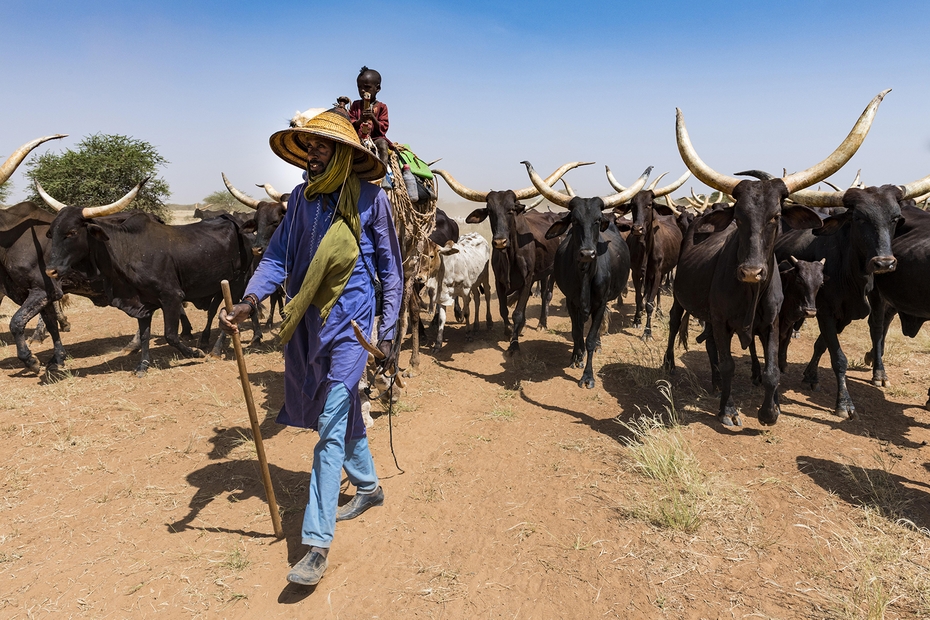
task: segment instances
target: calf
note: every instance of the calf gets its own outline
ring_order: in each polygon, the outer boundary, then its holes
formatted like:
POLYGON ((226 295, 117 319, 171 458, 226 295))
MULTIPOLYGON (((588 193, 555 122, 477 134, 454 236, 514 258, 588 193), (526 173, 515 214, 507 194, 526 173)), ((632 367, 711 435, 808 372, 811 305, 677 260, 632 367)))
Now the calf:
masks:
MULTIPOLYGON (((778 329, 779 337, 778 360, 779 371, 783 373, 787 371, 787 351, 795 326, 806 318, 816 317, 816 297, 825 280, 823 271, 825 259, 812 262, 795 259, 793 256, 779 264, 779 271, 784 299, 778 318, 778 329)), ((757 385, 761 384, 761 370, 753 337, 750 347, 750 352, 752 363, 752 382, 757 385)))
POLYGON ((546 238, 556 239, 564 234, 570 227, 571 231, 560 243, 555 257, 554 274, 556 282, 565 296, 572 324, 573 350, 570 367, 581 367, 584 359, 584 370, 578 386, 594 388, 593 355, 600 342, 599 334, 608 302, 617 298, 626 286, 630 271, 630 252, 615 225, 613 215, 605 212, 627 201, 643 188, 652 168, 648 168, 628 190, 609 197, 582 198, 569 196, 550 188, 547 182, 537 175, 529 162, 524 162, 534 186, 550 201, 570 211, 550 226, 546 238), (591 324, 586 338, 583 332, 584 326, 590 317, 591 324))
POLYGON ((862 114, 851 132, 831 156, 811 168, 775 179, 754 181, 737 179, 716 172, 702 161, 691 144, 681 111, 677 111, 676 133, 679 150, 687 166, 700 181, 735 198, 735 204, 705 214, 694 222, 684 238, 678 264, 673 306, 670 314, 669 337, 664 363, 668 370, 674 369, 674 343, 685 311, 711 325, 710 335, 705 343, 711 365, 713 384, 721 390, 718 418, 725 426, 740 426, 741 422, 732 395, 732 379, 735 366, 730 348, 733 335, 737 334, 743 347, 749 346, 753 333, 759 334, 765 347, 765 369, 761 375, 765 394, 758 415, 760 423, 770 425, 776 422, 780 413, 778 399, 779 370, 776 362, 778 354, 778 316, 783 300, 780 278, 775 277, 774 247, 783 223, 793 228, 807 229, 821 226, 820 218, 808 208, 783 204, 789 195, 818 182, 841 168, 861 145, 886 91, 876 96, 862 114), (703 239, 694 236, 705 231, 712 233, 703 239))

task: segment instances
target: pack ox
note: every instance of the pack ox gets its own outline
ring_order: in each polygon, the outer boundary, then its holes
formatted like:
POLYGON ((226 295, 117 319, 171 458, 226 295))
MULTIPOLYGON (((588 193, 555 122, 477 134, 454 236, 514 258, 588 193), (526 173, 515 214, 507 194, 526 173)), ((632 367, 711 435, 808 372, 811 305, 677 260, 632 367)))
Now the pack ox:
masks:
MULTIPOLYGON (((827 278, 817 299, 817 320, 820 334, 815 342, 812 357, 805 370, 802 381, 813 389, 817 389, 819 360, 828 349, 837 382, 835 413, 842 418, 854 418, 855 408, 846 384, 847 359, 840 345, 839 336, 852 321, 868 317, 871 309, 869 298, 876 275, 896 272, 898 264, 892 240, 897 231, 906 223, 899 203, 924 193, 930 188, 930 176, 907 185, 886 185, 861 189, 856 187, 837 192, 806 191, 795 196, 795 201, 815 207, 836 209, 814 233, 795 231, 785 235, 776 246, 776 255, 780 258, 791 256, 806 260, 826 259, 825 272, 827 278)), ((911 279, 897 281, 897 287, 918 287, 924 273, 911 269, 911 279)), ((872 376, 882 382, 885 378, 881 372, 872 376)))
POLYGON ((229 280, 234 298, 242 295, 252 256, 238 222, 225 216, 182 226, 168 226, 143 213, 128 214, 123 218, 104 217, 125 209, 138 193, 141 183, 113 205, 81 208, 63 205, 43 192, 43 196, 59 212, 46 232, 51 242, 46 272, 51 278, 64 279, 76 274, 87 279, 101 278, 104 285, 103 293, 108 304, 137 319, 140 339, 141 359, 134 372, 142 376, 150 366, 149 345, 152 314, 159 308, 164 312, 164 338, 186 358, 203 357, 203 352, 186 346, 179 338, 178 327, 183 302, 188 301, 208 313, 206 336, 211 322, 221 300, 220 280, 229 280))
MULTIPOLYGON (((547 327, 548 309, 552 287, 550 280, 556 251, 559 243, 557 238, 547 239, 545 235, 550 227, 561 216, 557 214, 528 211, 520 201, 538 196, 539 192, 532 186, 516 191, 511 190, 480 192, 461 185, 446 170, 432 170, 436 174, 441 176, 458 195, 472 201, 486 203, 485 207, 474 210, 466 219, 466 223, 477 224, 489 218, 492 234, 492 247, 491 266, 494 274, 500 312, 505 328, 505 335, 511 339, 506 354, 511 355, 519 351, 519 338, 525 324, 525 311, 534 283, 539 281, 541 286, 542 307, 539 325, 541 329, 547 327), (508 303, 514 297, 516 301, 511 325, 508 303)), ((574 162, 563 165, 545 180, 547 186, 551 186, 570 170, 586 163, 574 162)))
POLYGON ((753 333, 759 334, 764 347, 765 365, 761 378, 765 396, 757 414, 761 424, 773 425, 779 417, 778 316, 784 298, 774 256, 774 249, 783 224, 798 229, 820 228, 822 220, 807 207, 785 205, 785 198, 835 173, 850 159, 864 139, 886 90, 871 101, 848 136, 829 157, 809 169, 768 180, 743 180, 718 173, 703 162, 692 146, 681 111, 677 109, 676 134, 679 151, 685 163, 699 181, 736 199, 733 205, 705 214, 693 223, 683 241, 677 268, 673 306, 670 314, 669 337, 664 364, 669 371, 674 370, 674 343, 685 311, 711 325, 710 336, 704 341, 711 366, 714 387, 721 390, 718 418, 725 426, 740 426, 742 422, 732 398, 731 386, 735 366, 730 348, 733 335, 737 334, 743 348, 748 347, 753 333))
MULTIPOLYGON (((656 203, 655 198, 669 195, 683 185, 692 174, 687 170, 681 177, 671 184, 661 188, 656 188, 663 175, 654 181, 649 188, 636 193, 628 203, 619 206, 614 210, 619 216, 631 212, 630 232, 626 239, 630 252, 632 277, 635 293, 635 311, 632 326, 637 329, 642 328, 642 314, 646 314, 646 322, 642 338, 647 340, 652 338, 652 316, 658 302, 659 291, 664 279, 676 266, 683 233, 676 220, 679 213, 669 206, 656 203)), ((616 182, 608 166, 606 170, 609 182, 617 192, 622 192, 628 189, 616 182)))
POLYGON ((584 367, 579 386, 593 388, 595 384, 593 369, 593 353, 600 343, 600 330, 608 302, 618 298, 626 286, 630 271, 630 252, 615 225, 612 214, 604 213, 628 201, 644 187, 652 168, 648 168, 628 190, 608 197, 583 198, 564 194, 550 188, 549 183, 538 176, 529 162, 523 162, 526 167, 534 186, 551 202, 568 209, 546 232, 547 239, 557 239, 569 232, 560 242, 554 261, 554 278, 565 297, 571 319, 573 347, 570 367, 584 367), (585 338, 584 327, 590 317, 591 325, 585 338))

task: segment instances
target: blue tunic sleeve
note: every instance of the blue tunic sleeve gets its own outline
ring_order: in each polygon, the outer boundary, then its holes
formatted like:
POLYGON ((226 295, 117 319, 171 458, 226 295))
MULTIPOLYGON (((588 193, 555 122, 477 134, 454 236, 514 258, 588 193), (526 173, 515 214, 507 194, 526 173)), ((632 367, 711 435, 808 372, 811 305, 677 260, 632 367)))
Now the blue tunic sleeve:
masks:
POLYGON ((276 288, 284 283, 286 276, 286 251, 298 194, 295 190, 290 196, 284 219, 273 234, 259 264, 249 281, 244 295, 253 294, 261 301, 272 294, 276 288))

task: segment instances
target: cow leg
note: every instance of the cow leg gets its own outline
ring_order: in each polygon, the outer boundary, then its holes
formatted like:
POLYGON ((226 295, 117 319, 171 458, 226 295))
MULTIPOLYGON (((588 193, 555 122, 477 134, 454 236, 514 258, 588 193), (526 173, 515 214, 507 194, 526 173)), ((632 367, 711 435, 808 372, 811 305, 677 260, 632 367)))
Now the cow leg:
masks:
POLYGON ((763 401, 758 413, 758 421, 764 425, 775 425, 780 414, 780 409, 778 389, 780 374, 777 362, 780 336, 777 316, 773 325, 760 326, 760 339, 763 344, 765 357, 765 368, 760 380, 764 389, 763 401))
POLYGON ((31 336, 28 340, 29 344, 40 344, 48 337, 48 330, 46 326, 46 322, 40 312, 39 321, 31 336))
MULTIPOLYGON (((223 295, 216 295, 211 301, 208 307, 206 324, 199 341, 198 347, 205 350, 208 347, 212 329, 212 322, 218 310, 219 305, 223 295)), ((183 323, 184 312, 182 306, 181 315, 183 323)))
POLYGON ((140 344, 139 348, 141 352, 141 360, 135 371, 136 376, 140 377, 144 377, 150 365, 149 349, 152 316, 148 316, 138 319, 138 329, 137 334, 140 344))
POLYGON ((253 346, 259 344, 263 339, 262 327, 258 308, 251 314, 251 321, 253 330, 253 334, 248 346, 253 346))
POLYGON ((750 341, 749 349, 751 360, 751 378, 753 385, 761 385, 762 380, 761 373, 762 375, 761 368, 757 353, 756 344, 756 338, 754 335, 750 341))
POLYGON ((602 325, 606 308, 606 302, 598 305, 592 316, 592 322, 585 343, 586 351, 587 355, 585 368, 579 386, 585 387, 591 390, 595 385, 595 380, 593 370, 593 356, 600 343, 599 334, 601 325, 602 325))
MULTIPOLYGON (((193 338, 192 329, 192 325, 182 305, 180 316, 181 333, 180 336, 188 341, 193 338)), ((207 328, 209 330, 212 320, 212 316, 211 319, 208 319, 207 328)))
POLYGON ((711 370, 712 390, 715 394, 721 391, 721 378, 719 364, 719 355, 716 341, 713 334, 713 329, 710 323, 707 323, 703 332, 704 338, 705 349, 707 353, 711 370))
POLYGON ((53 344, 53 354, 46 365, 47 372, 52 372, 57 371, 60 367, 65 365, 66 355, 60 336, 59 328, 54 304, 48 304, 41 310, 41 314, 44 319, 48 332, 51 335, 53 344))
MULTIPOLYGON (((506 355, 512 355, 519 351, 519 338, 525 324, 525 312, 532 287, 532 282, 526 282, 520 292, 520 296, 514 309, 513 318, 513 326, 510 344, 506 355)), ((546 306, 544 292, 543 303, 544 314, 540 321, 542 326, 546 306)))
POLYGON ((500 314, 504 325, 504 335, 509 338, 512 334, 512 328, 509 315, 509 310, 507 302, 507 292, 504 286, 496 279, 495 284, 496 291, 498 298, 500 314))
POLYGON ((633 320, 633 329, 640 329, 642 326, 642 315, 644 311, 643 294, 643 285, 644 275, 641 269, 633 269, 631 273, 635 292, 635 310, 633 320))
POLYGON ((684 309, 675 299, 670 311, 669 322, 669 331, 667 349, 664 357, 663 364, 664 369, 669 372, 673 372, 675 367, 674 354, 674 347, 675 339, 681 326, 684 309))
POLYGON ((446 322, 446 307, 440 304, 437 309, 437 314, 439 318, 437 335, 434 344, 433 349, 434 355, 442 348, 444 327, 446 322))
POLYGON ((55 303, 56 312, 56 316, 59 326, 59 332, 70 332, 71 326, 70 322, 66 315, 64 311, 62 300, 55 303))
POLYGON ((719 408, 718 419, 724 426, 743 426, 732 398, 732 384, 735 368, 731 350, 731 344, 733 333, 724 322, 714 322, 712 335, 707 340, 708 348, 713 347, 718 359, 718 367, 720 378, 721 395, 719 408))
POLYGON ((140 349, 141 345, 141 336, 139 331, 137 330, 132 340, 123 347, 119 352, 126 354, 130 354, 140 349))
MULTIPOLYGON (((542 306, 539 327, 541 329, 547 329, 549 307, 553 294, 553 289, 555 281, 555 276, 550 274, 542 278, 540 285, 542 306)), ((523 307, 525 312, 526 303, 523 307)))
POLYGON ((783 325, 780 321, 779 326, 779 340, 778 361, 778 365, 780 373, 784 373, 787 372, 787 351, 792 338, 793 329, 793 325, 787 322, 783 325))
POLYGON ((582 313, 579 304, 567 300, 567 305, 571 320, 571 331, 572 335, 573 349, 569 367, 572 368, 581 368, 584 358, 585 347, 584 336, 584 321, 580 319, 582 313))
POLYGON ((642 341, 652 340, 652 317, 653 313, 656 308, 661 282, 661 274, 654 271, 647 276, 645 283, 645 300, 646 324, 645 329, 642 335, 642 341))
MULTIPOLYGON (((482 277, 479 281, 480 282, 479 293, 483 292, 485 296, 486 314, 486 326, 488 331, 492 330, 493 322, 491 311, 491 291, 487 265, 482 277)), ((478 315, 476 310, 476 324, 478 319, 478 315)))
POLYGON ((802 383, 808 385, 812 391, 817 391, 819 382, 818 373, 818 368, 820 360, 827 347, 826 342, 823 335, 823 331, 821 326, 821 333, 815 341, 812 356, 802 376, 802 383))
POLYGON ((872 385, 884 387, 890 386, 883 363, 883 356, 885 340, 890 324, 897 312, 884 302, 876 290, 869 297, 872 310, 868 318, 872 346, 872 350, 865 355, 865 364, 871 363, 873 367, 872 385))
POLYGON ((454 317, 457 323, 461 323, 463 319, 463 308, 460 299, 457 297, 455 297, 454 302, 454 317))
POLYGON ((846 385, 847 359, 840 345, 838 338, 839 333, 845 325, 838 325, 832 320, 821 321, 821 334, 825 341, 830 354, 832 366, 837 380, 837 393, 835 411, 836 415, 844 419, 851 419, 855 417, 855 409, 846 385))
POLYGON ((479 322, 480 312, 480 290, 476 287, 469 291, 465 298, 464 303, 463 310, 466 329, 466 340, 469 341, 473 340, 474 333, 479 322), (475 318, 474 322, 470 322, 470 304, 474 298, 475 310, 475 318))
POLYGON ((45 290, 33 289, 29 293, 24 302, 11 318, 10 325, 10 331, 16 344, 17 356, 27 369, 38 374, 41 370, 39 362, 27 345, 25 335, 25 329, 28 322, 48 304, 48 297, 45 290))
MULTIPOLYGON (((179 351, 184 358, 200 358, 205 356, 204 352, 198 349, 194 349, 181 342, 178 332, 178 328, 180 317, 180 313, 182 309, 180 303, 177 302, 173 303, 163 303, 162 308, 164 320, 164 336, 169 345, 170 345, 179 351)), ((212 320, 212 316, 208 316, 208 322, 204 332, 209 338, 210 323, 212 320)), ((211 308, 215 313, 215 309, 211 303, 211 308)), ((203 341, 203 335, 200 340, 203 341)))

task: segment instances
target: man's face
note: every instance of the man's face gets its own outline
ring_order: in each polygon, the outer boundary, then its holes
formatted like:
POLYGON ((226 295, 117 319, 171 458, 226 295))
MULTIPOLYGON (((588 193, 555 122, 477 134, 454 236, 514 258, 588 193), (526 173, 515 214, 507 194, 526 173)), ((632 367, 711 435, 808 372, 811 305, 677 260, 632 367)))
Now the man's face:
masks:
POLYGON ((307 163, 307 169, 310 175, 315 176, 322 173, 332 158, 335 150, 335 142, 331 140, 315 136, 311 136, 305 139, 308 154, 307 163))
POLYGON ((381 83, 380 76, 371 72, 365 72, 357 78, 357 85, 360 98, 365 99, 365 93, 369 93, 371 101, 375 101, 377 93, 381 90, 381 83))

